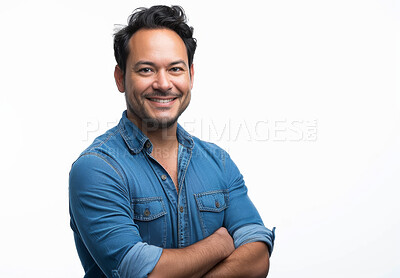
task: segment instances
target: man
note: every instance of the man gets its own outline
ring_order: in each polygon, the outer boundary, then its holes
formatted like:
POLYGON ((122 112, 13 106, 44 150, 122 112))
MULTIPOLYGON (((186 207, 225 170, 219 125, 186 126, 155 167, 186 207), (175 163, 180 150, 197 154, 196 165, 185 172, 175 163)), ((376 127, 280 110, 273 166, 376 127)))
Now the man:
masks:
POLYGON ((97 138, 80 156, 73 164, 70 174, 70 204, 71 226, 74 232, 76 247, 87 277, 266 277, 269 267, 269 256, 273 249, 274 233, 265 228, 257 211, 249 199, 242 176, 226 152, 215 145, 191 136, 177 123, 177 119, 189 104, 194 76, 193 57, 197 41, 192 37, 193 29, 187 25, 184 11, 179 7, 154 6, 148 9, 138 9, 131 15, 128 26, 115 33, 114 48, 117 65, 114 74, 118 90, 125 93, 127 108, 118 125, 97 138))

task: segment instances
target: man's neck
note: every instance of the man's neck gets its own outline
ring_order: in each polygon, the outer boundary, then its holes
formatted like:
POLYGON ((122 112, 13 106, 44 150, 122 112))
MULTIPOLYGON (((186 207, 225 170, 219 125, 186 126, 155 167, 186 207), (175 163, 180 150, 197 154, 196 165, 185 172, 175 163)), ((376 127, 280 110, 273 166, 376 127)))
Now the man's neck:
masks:
POLYGON ((165 152, 173 151, 177 148, 178 144, 176 132, 177 132, 177 121, 169 127, 161 128, 155 128, 152 126, 147 126, 146 123, 139 121, 128 111, 128 119, 136 125, 149 139, 153 145, 153 150, 165 152))

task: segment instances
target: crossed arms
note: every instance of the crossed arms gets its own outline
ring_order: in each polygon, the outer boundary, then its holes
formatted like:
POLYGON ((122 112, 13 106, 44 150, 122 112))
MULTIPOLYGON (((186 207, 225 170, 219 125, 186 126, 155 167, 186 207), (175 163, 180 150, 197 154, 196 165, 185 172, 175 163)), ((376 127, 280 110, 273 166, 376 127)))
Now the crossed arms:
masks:
POLYGON ((208 278, 217 277, 266 277, 269 269, 269 253, 267 245, 263 242, 254 242, 245 244, 239 247, 235 251, 233 240, 225 228, 221 228, 208 237, 192 245, 182 249, 164 249, 162 254, 158 262, 153 270, 148 277, 154 278, 161 277, 204 277, 208 278))
POLYGON ((240 179, 228 183, 233 185, 230 189, 230 198, 231 206, 225 209, 224 228, 220 228, 209 236, 189 246, 179 249, 165 249, 144 243, 132 218, 132 210, 129 193, 120 176, 100 154, 89 154, 81 157, 74 165, 70 174, 70 202, 71 226, 74 232, 78 253, 82 261, 86 272, 94 270, 103 272, 108 277, 113 277, 114 273, 120 273, 120 277, 177 277, 265 277, 269 268, 269 253, 268 246, 272 250, 273 246, 274 234, 263 226, 255 209, 248 197, 240 179), (248 215, 255 215, 251 219, 248 215))

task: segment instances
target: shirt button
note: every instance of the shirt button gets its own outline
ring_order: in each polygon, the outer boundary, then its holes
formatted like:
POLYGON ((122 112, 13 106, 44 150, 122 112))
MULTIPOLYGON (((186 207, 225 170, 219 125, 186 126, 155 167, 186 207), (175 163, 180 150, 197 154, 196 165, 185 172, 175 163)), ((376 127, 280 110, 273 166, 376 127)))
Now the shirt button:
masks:
POLYGON ((215 205, 218 209, 220 207, 220 203, 217 201, 215 201, 215 205))
POLYGON ((183 213, 184 209, 181 205, 180 210, 180 212, 183 213))
POLYGON ((161 178, 164 182, 167 178, 167 176, 163 174, 162 176, 161 174, 161 178))
POLYGON ((146 208, 144 212, 144 216, 148 217, 151 213, 150 213, 149 209, 146 208))
POLYGON ((151 145, 150 141, 147 141, 145 145, 146 148, 150 148, 151 146, 151 145))

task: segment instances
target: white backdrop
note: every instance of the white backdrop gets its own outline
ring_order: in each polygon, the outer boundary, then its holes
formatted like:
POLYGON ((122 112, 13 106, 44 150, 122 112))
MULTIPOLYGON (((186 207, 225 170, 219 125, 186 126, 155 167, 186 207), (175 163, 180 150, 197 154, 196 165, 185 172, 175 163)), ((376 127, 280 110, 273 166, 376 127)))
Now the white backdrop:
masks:
POLYGON ((195 58, 195 83, 191 104, 179 122, 198 137, 217 143, 229 152, 243 173, 252 199, 258 208, 267 227, 277 226, 275 248, 271 258, 270 277, 375 277, 400 277, 400 206, 399 202, 400 168, 400 30, 400 10, 398 1, 359 0, 228 1, 44 1, 0 1, 0 57, 1 183, 0 206, 1 226, 0 249, 0 277, 83 277, 83 272, 74 245, 68 214, 68 173, 72 162, 95 137, 116 124, 125 108, 123 95, 117 92, 113 78, 114 63, 112 44, 113 24, 124 24, 134 8, 158 3, 183 5, 199 43, 195 58))

